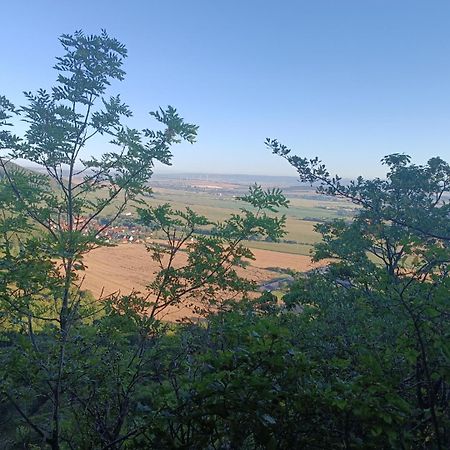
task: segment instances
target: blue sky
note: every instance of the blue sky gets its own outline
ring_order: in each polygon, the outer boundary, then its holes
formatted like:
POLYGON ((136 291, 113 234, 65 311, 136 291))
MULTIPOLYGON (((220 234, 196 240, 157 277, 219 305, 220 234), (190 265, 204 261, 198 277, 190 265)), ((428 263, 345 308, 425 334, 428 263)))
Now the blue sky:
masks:
MULTIPOLYGON (((193 0, 167 1, 23 0, 2 3, 0 92, 18 104, 23 104, 22 91, 50 87, 56 75, 52 67, 55 56, 61 53, 57 36, 80 29, 93 34, 103 28, 128 46, 129 54, 125 64, 126 80, 112 86, 134 110, 133 126, 151 127, 148 111, 169 104, 175 106, 186 119, 200 125, 198 141, 194 146, 180 145, 174 149, 173 171, 291 175, 296 174, 287 164, 264 148, 265 137, 277 138, 303 156, 319 156, 331 170, 345 176, 376 176, 384 173, 379 161, 383 155, 395 152, 410 153, 419 164, 436 155, 450 159, 450 1, 381 0, 235 1, 193 0)), ((93 152, 102 152, 97 144, 93 152)))

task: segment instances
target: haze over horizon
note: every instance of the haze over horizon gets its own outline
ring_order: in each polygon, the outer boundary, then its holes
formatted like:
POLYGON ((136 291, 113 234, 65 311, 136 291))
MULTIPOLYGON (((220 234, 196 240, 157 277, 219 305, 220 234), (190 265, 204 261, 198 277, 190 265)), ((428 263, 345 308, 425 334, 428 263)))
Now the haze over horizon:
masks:
MULTIPOLYGON (((119 2, 100 1, 56 2, 40 1, 2 5, 3 22, 0 34, 4 46, 3 69, 0 73, 0 91, 18 106, 25 103, 22 91, 51 87, 57 74, 52 67, 61 50, 57 36, 80 29, 95 34, 103 28, 127 46, 130 55, 125 62, 125 82, 113 84, 110 93, 119 93, 135 113, 130 125, 141 128, 155 125, 147 115, 149 111, 168 104, 174 105, 185 119, 200 126, 197 144, 175 146, 172 168, 157 168, 157 172, 242 174, 295 176, 295 170, 264 147, 265 137, 276 138, 304 157, 320 156, 332 172, 347 177, 362 175, 367 178, 385 174, 379 161, 384 155, 396 152, 409 153, 419 165, 434 155, 450 158, 450 91, 447 86, 450 75, 450 3, 445 1, 429 3, 402 0, 369 2, 347 1, 224 2, 192 1, 154 2, 130 1, 125 9, 119 2)), ((102 146, 93 149, 98 155, 102 146)))

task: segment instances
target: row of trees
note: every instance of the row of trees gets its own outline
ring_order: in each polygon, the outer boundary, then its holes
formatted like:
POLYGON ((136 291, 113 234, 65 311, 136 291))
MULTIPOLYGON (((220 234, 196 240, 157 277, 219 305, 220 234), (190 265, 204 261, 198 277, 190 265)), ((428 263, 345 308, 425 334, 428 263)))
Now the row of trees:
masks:
POLYGON ((64 55, 56 59, 57 82, 50 92, 26 93, 27 105, 19 108, 0 96, 1 179, 0 184, 0 447, 5 448, 99 449, 140 448, 238 449, 283 448, 447 448, 450 444, 449 215, 450 166, 438 157, 421 166, 414 165, 406 155, 391 155, 382 160, 389 167, 386 179, 362 180, 346 184, 331 175, 319 160, 300 158, 274 139, 265 144, 297 169, 301 181, 319 183, 319 192, 348 199, 359 206, 352 222, 338 220, 316 226, 324 238, 315 248, 315 258, 331 260, 326 273, 301 274, 281 303, 270 294, 250 295, 255 286, 237 273, 252 254, 242 241, 258 236, 275 240, 283 236, 285 218, 277 213, 289 203, 279 190, 265 191, 254 185, 242 199, 242 211, 217 224, 189 209, 178 211, 167 205, 151 208, 144 203, 155 160, 170 165, 172 145, 182 140, 194 143, 198 127, 185 122, 171 106, 150 114, 162 126, 156 131, 129 128, 131 109, 117 96, 105 97, 112 81, 124 79, 125 47, 105 33, 91 37, 79 32, 61 37, 64 55), (108 228, 131 203, 137 208, 142 223, 164 234, 169 246, 152 245, 148 252, 160 268, 145 292, 95 299, 83 289, 84 255, 97 247, 106 245, 99 228, 89 226, 108 211, 108 228), (180 304, 194 304, 201 321, 170 325, 160 320, 167 308, 180 304), (83 158, 90 140, 103 136, 110 149, 99 158, 83 158), (15 115, 29 124, 26 133, 18 138, 8 126, 15 115), (39 164, 45 174, 24 170, 13 163, 17 158, 39 164), (186 255, 180 265, 179 252, 186 255))

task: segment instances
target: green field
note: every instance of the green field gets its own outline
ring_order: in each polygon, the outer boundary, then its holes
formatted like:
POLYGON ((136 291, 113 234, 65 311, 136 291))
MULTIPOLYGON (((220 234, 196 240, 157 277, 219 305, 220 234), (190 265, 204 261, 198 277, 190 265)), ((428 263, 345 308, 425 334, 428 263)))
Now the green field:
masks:
MULTIPOLYGON (((324 199, 320 196, 314 199, 298 198, 288 194, 291 206, 287 209, 280 212, 288 217, 286 223, 287 234, 282 241, 295 241, 295 243, 283 242, 276 243, 260 241, 247 241, 249 247, 296 254, 309 255, 313 244, 320 240, 320 235, 313 230, 314 226, 317 222, 340 217, 347 218, 351 216, 352 212, 348 202, 324 199)), ((171 189, 159 188, 154 190, 154 197, 148 200, 153 205, 169 202, 175 209, 182 209, 188 206, 197 212, 206 216, 213 221, 223 220, 243 206, 243 202, 236 200, 232 195, 220 194, 214 192, 190 192, 179 189, 171 189)))
MULTIPOLYGON (((250 241, 246 242, 250 248, 257 248, 295 254, 309 255, 313 245, 320 239, 320 235, 314 231, 314 225, 319 222, 337 218, 347 218, 351 217, 353 210, 348 202, 331 199, 317 195, 312 190, 304 195, 308 198, 304 198, 298 193, 285 192, 291 204, 289 208, 281 210, 280 214, 286 214, 286 235, 281 242, 250 241)), ((246 186, 241 186, 236 193, 225 190, 223 192, 186 189, 179 187, 158 187, 153 189, 153 196, 145 198, 146 203, 152 206, 168 203, 175 209, 182 209, 189 207, 198 213, 207 217, 212 221, 222 221, 246 205, 235 198, 245 192, 246 186)), ((115 207, 111 206, 102 213, 107 216, 113 213, 115 207)), ((126 212, 135 215, 135 210, 131 206, 126 212)))

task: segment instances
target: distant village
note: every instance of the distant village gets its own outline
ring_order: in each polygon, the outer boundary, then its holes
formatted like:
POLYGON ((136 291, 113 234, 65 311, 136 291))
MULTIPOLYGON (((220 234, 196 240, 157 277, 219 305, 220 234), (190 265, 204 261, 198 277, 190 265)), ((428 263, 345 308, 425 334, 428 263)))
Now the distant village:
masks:
MULTIPOLYGON (((128 220, 120 220, 116 222, 116 225, 112 226, 107 226, 99 235, 108 242, 121 243, 141 243, 146 241, 152 234, 146 227, 136 224, 130 212, 125 212, 124 216, 128 220)), ((102 225, 102 218, 97 225, 104 228, 105 224, 102 225)), ((104 219, 103 222, 107 222, 104 219)))
POLYGON ((152 237, 153 233, 146 227, 137 224, 131 212, 124 212, 114 223, 114 225, 109 225, 109 218, 90 219, 83 216, 77 217, 74 224, 76 229, 81 230, 86 234, 96 232, 99 238, 103 239, 108 243, 143 243, 148 241, 152 237))

